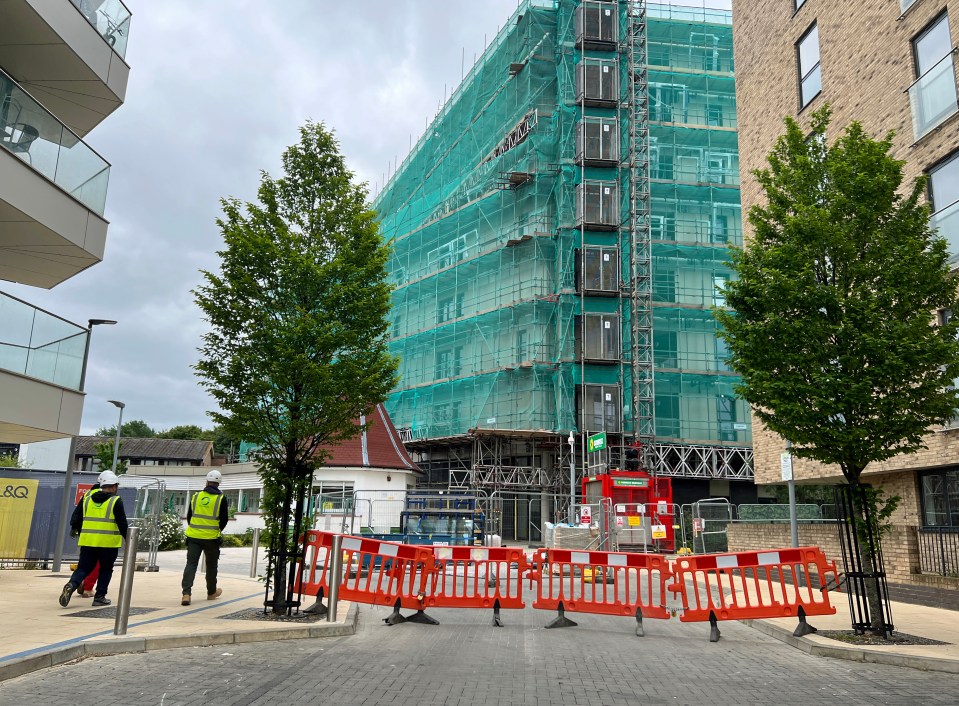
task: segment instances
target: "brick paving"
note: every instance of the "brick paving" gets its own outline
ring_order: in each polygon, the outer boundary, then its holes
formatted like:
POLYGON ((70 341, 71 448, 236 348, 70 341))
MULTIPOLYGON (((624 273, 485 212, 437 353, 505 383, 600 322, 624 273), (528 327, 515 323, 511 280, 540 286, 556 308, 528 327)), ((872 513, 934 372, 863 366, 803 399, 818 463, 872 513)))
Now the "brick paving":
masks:
POLYGON ((579 627, 550 630, 542 629, 552 616, 544 611, 503 611, 504 628, 491 627, 491 613, 460 610, 431 610, 441 626, 407 624, 389 627, 381 622, 390 610, 361 605, 358 633, 350 637, 187 648, 93 658, 49 669, 0 683, 0 703, 90 705, 159 704, 163 706, 266 706, 270 704, 603 704, 830 704, 959 704, 959 675, 811 657, 739 623, 723 623, 720 643, 708 643, 708 624, 682 625, 678 620, 645 622, 646 638, 635 637, 633 619, 571 614, 579 627))

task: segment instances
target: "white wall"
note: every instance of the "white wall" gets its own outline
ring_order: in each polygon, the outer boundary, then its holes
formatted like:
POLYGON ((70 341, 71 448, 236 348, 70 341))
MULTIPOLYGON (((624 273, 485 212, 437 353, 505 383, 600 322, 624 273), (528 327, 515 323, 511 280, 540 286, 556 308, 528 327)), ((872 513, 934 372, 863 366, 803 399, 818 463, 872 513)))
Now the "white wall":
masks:
POLYGON ((21 446, 19 457, 21 463, 28 468, 38 470, 67 470, 71 438, 66 438, 49 441, 32 443, 21 446))

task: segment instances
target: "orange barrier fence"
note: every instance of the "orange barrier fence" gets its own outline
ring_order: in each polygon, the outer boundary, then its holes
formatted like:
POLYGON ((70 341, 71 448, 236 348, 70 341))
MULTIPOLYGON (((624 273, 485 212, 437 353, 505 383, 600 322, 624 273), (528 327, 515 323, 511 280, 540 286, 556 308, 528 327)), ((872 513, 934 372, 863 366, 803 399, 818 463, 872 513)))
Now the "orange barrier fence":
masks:
POLYGON ((637 617, 637 634, 642 634, 642 617, 668 619, 670 615, 666 608, 666 581, 672 576, 667 559, 663 555, 612 552, 542 549, 537 552, 538 571, 531 572, 531 580, 538 584, 534 608, 560 611, 558 618, 546 627, 558 627, 575 624, 565 618, 565 611, 637 617))
POLYGON ((730 620, 795 617, 804 625, 806 615, 836 614, 836 608, 830 605, 828 592, 824 587, 829 573, 835 581, 836 568, 818 547, 805 547, 784 550, 690 556, 677 559, 673 566, 675 581, 667 588, 681 598, 683 611, 680 620, 686 622, 710 620, 717 640, 719 633, 715 626, 716 620, 730 620))
POLYGON ((330 576, 335 533, 310 531, 305 536, 305 551, 297 588, 318 598, 317 605, 335 580, 339 598, 374 605, 392 605, 395 613, 385 620, 390 625, 407 620, 435 623, 423 610, 434 607, 494 609, 494 625, 500 625, 499 610, 525 608, 523 581, 527 578, 535 592, 533 608, 558 611, 558 617, 546 627, 576 625, 565 617, 565 611, 635 617, 638 635, 643 635, 642 618, 667 619, 676 613, 666 603, 671 593, 678 601, 682 622, 710 621, 712 642, 719 639, 718 620, 730 620, 797 617, 801 623, 794 634, 801 635, 815 631, 804 622, 807 615, 835 614, 825 585, 837 583, 836 569, 818 547, 690 556, 668 561, 664 555, 616 552, 539 549, 530 557, 520 548, 458 547, 402 544, 346 535, 341 537, 342 569, 339 577, 330 576), (418 613, 405 619, 399 613, 400 607, 415 607, 418 613))
POLYGON ((473 608, 492 608, 497 600, 501 608, 518 609, 524 608, 522 580, 528 569, 527 559, 521 548, 452 547, 433 546, 435 573, 431 582, 431 590, 425 600, 427 606, 473 608))
POLYGON ((329 594, 329 586, 330 552, 332 547, 333 533, 313 531, 308 531, 305 537, 303 562, 297 574, 298 578, 294 590, 310 595, 318 596, 321 588, 325 596, 329 594))

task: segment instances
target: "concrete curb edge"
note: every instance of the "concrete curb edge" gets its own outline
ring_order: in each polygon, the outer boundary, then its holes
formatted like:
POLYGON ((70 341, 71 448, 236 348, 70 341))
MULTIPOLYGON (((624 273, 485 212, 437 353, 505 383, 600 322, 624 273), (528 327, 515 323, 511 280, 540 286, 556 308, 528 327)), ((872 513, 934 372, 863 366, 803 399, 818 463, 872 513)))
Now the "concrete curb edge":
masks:
POLYGON ((0 682, 88 656, 102 656, 183 647, 202 647, 225 644, 237 644, 266 641, 328 637, 341 637, 355 634, 358 615, 358 604, 351 603, 344 623, 299 625, 292 625, 288 628, 279 627, 269 630, 241 630, 152 637, 125 636, 93 639, 21 658, 0 665, 0 682))
POLYGON ((742 623, 812 656, 823 657, 904 667, 925 671, 934 671, 959 674, 959 660, 948 659, 869 650, 838 644, 834 645, 823 645, 806 637, 794 637, 790 630, 774 625, 762 620, 741 620, 742 623))

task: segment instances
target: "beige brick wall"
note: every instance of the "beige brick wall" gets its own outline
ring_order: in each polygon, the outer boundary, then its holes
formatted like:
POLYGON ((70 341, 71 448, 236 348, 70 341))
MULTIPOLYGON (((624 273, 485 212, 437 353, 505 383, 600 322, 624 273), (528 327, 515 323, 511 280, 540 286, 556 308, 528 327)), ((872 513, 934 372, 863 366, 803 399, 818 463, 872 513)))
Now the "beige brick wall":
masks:
MULTIPOLYGON (((949 11, 953 46, 959 43, 959 0, 918 0, 901 20, 899 3, 892 0, 860 0, 856 2, 809 0, 794 13, 794 0, 733 0, 733 17, 743 214, 762 196, 751 170, 766 166, 765 157, 783 130, 782 117, 791 115, 808 128, 810 114, 827 102, 833 107, 832 140, 853 120, 860 120, 869 134, 878 137, 895 129, 894 155, 906 161, 906 177, 910 181, 959 147, 959 116, 954 116, 917 142, 914 137, 909 98, 905 91, 915 79, 911 40, 945 8, 949 11), (819 27, 823 93, 800 111, 799 84, 795 44, 815 21, 819 27)), ((915 474, 901 472, 959 463, 959 429, 930 433, 926 440, 928 449, 869 467, 868 475, 894 473, 879 482, 895 487, 905 501, 896 522, 919 524, 915 474)), ((785 441, 754 421, 753 438, 757 484, 781 482, 779 459, 785 441)), ((841 479, 840 470, 797 459, 793 462, 797 480, 841 479)), ((749 238, 749 226, 744 223, 745 235, 749 238)))
MULTIPOLYGON (((913 526, 895 524, 882 543, 884 562, 888 580, 897 583, 911 583, 915 581, 919 565, 917 529, 913 526)), ((790 524, 731 523, 728 530, 728 546, 730 552, 770 549, 779 549, 791 546, 790 524)), ((833 561, 840 572, 846 571, 841 559, 841 550, 837 528, 832 524, 799 524, 798 529, 799 546, 820 546, 829 561, 833 561)))

